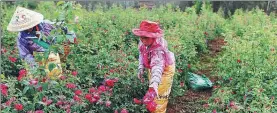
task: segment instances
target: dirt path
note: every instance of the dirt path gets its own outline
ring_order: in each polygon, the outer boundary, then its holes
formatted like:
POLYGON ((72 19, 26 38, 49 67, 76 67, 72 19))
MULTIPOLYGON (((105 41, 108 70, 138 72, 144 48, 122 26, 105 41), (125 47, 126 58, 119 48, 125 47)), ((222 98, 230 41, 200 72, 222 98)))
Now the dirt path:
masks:
MULTIPOLYGON (((175 98, 175 102, 171 103, 169 103, 167 113, 195 113, 203 108, 202 106, 205 102, 205 101, 209 99, 209 98, 212 94, 212 89, 210 89, 203 91, 194 91, 190 89, 189 90, 185 92, 184 96, 179 97, 175 98)), ((222 49, 222 46, 226 44, 226 43, 223 38, 216 38, 216 39, 208 41, 209 54, 207 54, 203 55, 200 59, 201 65, 205 65, 206 67, 203 69, 199 70, 193 73, 199 74, 203 74, 210 78, 211 81, 214 82, 219 79, 217 77, 211 76, 211 73, 214 68, 214 63, 211 59, 215 58, 219 53, 222 49)))

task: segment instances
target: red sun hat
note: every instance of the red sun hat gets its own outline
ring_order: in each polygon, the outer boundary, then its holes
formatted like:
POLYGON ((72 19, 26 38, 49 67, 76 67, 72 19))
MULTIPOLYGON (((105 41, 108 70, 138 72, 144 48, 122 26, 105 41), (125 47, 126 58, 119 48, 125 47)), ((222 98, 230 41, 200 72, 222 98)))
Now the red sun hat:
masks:
POLYGON ((158 23, 146 20, 143 20, 140 25, 140 28, 133 29, 132 31, 136 36, 140 36, 152 38, 158 38, 163 36, 163 31, 160 27, 158 23))

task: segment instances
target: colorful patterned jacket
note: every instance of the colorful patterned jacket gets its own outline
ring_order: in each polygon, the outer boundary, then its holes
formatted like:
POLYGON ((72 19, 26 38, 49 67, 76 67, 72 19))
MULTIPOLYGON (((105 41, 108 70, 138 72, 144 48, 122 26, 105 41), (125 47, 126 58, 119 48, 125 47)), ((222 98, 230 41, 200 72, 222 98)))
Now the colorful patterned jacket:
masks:
POLYGON ((159 38, 149 47, 147 47, 140 42, 139 45, 139 67, 138 69, 140 70, 146 68, 150 69, 151 73, 151 75, 150 86, 153 82, 157 82, 159 84, 161 81, 161 79, 164 69, 166 66, 175 64, 175 59, 174 54, 167 49, 167 43, 165 39, 163 38, 159 38))

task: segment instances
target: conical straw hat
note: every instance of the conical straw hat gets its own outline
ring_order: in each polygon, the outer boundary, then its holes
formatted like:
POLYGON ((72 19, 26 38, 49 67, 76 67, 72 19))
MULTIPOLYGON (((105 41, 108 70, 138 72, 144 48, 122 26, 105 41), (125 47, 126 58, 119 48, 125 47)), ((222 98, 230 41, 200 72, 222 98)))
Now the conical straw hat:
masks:
POLYGON ((43 21, 43 15, 34 11, 21 7, 18 6, 15 11, 7 28, 8 31, 21 31, 26 30, 35 26, 43 21))

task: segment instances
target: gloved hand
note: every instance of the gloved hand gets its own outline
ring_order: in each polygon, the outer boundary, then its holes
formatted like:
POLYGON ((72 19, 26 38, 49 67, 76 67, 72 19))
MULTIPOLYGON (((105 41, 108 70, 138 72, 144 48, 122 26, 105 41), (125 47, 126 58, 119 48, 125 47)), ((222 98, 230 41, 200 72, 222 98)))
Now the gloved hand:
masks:
POLYGON ((154 112, 156 109, 157 105, 155 101, 155 97, 157 96, 156 93, 152 87, 151 86, 143 98, 143 102, 146 106, 146 109, 151 112, 154 112))
POLYGON ((155 90, 156 95, 158 95, 158 83, 157 82, 153 82, 153 83, 149 85, 149 88, 153 88, 154 92, 155 90))
POLYGON ((143 98, 143 103, 146 104, 150 103, 150 102, 154 101, 155 97, 157 96, 153 88, 149 88, 149 89, 143 98))
POLYGON ((65 34, 68 34, 68 28, 66 27, 61 27, 61 28, 65 34))
POLYGON ((157 107, 157 104, 153 101, 149 102, 147 105, 146 103, 146 108, 150 113, 151 111, 151 113, 155 111, 157 107))
POLYGON ((142 83, 144 82, 143 76, 144 72, 144 70, 143 69, 139 69, 138 72, 137 77, 138 75, 138 80, 139 78, 142 83))

